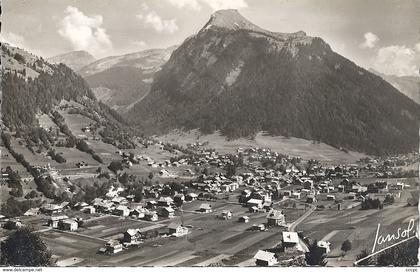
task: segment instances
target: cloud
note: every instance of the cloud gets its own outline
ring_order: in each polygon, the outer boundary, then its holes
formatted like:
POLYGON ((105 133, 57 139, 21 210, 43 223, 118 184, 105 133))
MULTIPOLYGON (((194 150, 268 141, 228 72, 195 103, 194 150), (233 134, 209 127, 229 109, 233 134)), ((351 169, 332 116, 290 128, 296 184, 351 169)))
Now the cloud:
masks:
POLYGON ((87 16, 75 7, 67 6, 66 11, 66 15, 62 20, 58 32, 60 35, 71 43, 74 50, 85 50, 94 55, 99 56, 105 55, 112 50, 113 45, 111 40, 105 29, 101 27, 103 22, 103 17, 100 15, 87 16))
POLYGON ((171 5, 180 9, 187 8, 194 10, 201 10, 202 6, 205 5, 209 6, 212 9, 216 11, 216 10, 225 9, 239 9, 248 7, 248 5, 245 0, 167 0, 171 5))
POLYGON ((378 50, 373 65, 376 70, 385 74, 390 74, 400 76, 409 76, 418 75, 418 70, 417 63, 420 59, 420 55, 416 53, 414 49, 407 47, 403 45, 393 45, 391 46, 383 47, 378 50))
POLYGON ((135 16, 140 20, 147 26, 152 28, 158 32, 161 33, 173 33, 178 30, 178 27, 176 23, 176 19, 172 19, 166 20, 162 19, 155 11, 150 9, 146 4, 144 4, 140 13, 135 16))
POLYGON ((187 8, 194 10, 201 10, 201 6, 197 0, 167 0, 170 4, 180 9, 187 8))
POLYGON ((29 45, 26 39, 22 36, 18 34, 11 32, 4 32, 0 37, 0 42, 9 44, 9 45, 23 49, 28 51, 38 56, 42 56, 45 57, 45 55, 42 51, 29 45))
POLYGON ((213 10, 228 9, 239 9, 248 7, 248 6, 245 0, 200 0, 203 2, 209 5, 213 10))
POLYGON ((378 42, 379 41, 379 37, 371 32, 368 32, 364 34, 364 39, 365 39, 363 43, 359 45, 361 46, 359 47, 366 48, 374 48, 378 42))
POLYGON ((420 52, 420 43, 418 43, 415 45, 415 49, 419 52, 420 52))
POLYGON ((146 46, 148 44, 144 41, 133 41, 132 44, 133 46, 141 48, 146 46))

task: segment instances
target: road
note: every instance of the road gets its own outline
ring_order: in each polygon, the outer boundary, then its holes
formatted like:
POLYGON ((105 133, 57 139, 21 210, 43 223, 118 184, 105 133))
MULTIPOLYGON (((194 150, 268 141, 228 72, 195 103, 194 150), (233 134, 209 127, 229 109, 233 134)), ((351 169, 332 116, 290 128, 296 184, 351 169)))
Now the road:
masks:
MULTIPOLYGON (((311 207, 309 209, 309 210, 305 212, 302 216, 295 221, 289 225, 288 229, 292 232, 295 231, 295 228, 316 210, 316 206, 315 206, 311 204, 306 204, 311 207)), ((297 202, 299 201, 293 200, 297 202)))

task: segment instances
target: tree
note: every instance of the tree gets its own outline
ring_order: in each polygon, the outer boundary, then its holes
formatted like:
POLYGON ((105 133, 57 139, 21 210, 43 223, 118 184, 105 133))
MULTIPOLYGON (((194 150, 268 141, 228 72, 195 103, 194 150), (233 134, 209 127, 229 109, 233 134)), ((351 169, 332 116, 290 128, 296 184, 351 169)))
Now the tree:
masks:
POLYGON ((148 176, 149 179, 152 180, 154 176, 153 172, 150 172, 148 176))
POLYGON ((344 241, 341 246, 341 250, 345 253, 346 253, 352 249, 352 245, 350 241, 348 239, 344 241))
POLYGON ((3 242, 1 244, 1 249, 0 264, 8 266, 31 266, 29 267, 38 266, 49 266, 53 265, 51 252, 47 248, 45 244, 37 234, 32 232, 29 228, 24 227, 17 230, 12 234, 3 242))
MULTIPOLYGON (((373 263, 371 259, 372 258, 368 258, 364 260, 359 262, 358 265, 361 266, 368 266, 373 265, 373 263)), ((368 256, 369 256, 369 254, 367 250, 365 249, 363 249, 360 254, 356 256, 356 259, 357 261, 362 259, 368 256)))
POLYGON ((418 264, 418 257, 417 257, 419 246, 419 240, 416 238, 411 240, 390 248, 379 254, 377 258, 377 266, 389 266, 406 267, 413 266, 418 264))
POLYGON ((110 170, 116 175, 118 172, 119 171, 123 170, 123 167, 121 162, 119 161, 112 161, 108 167, 109 171, 110 170))
POLYGON ((323 250, 317 245, 317 240, 316 240, 312 242, 314 243, 309 243, 308 247, 309 251, 305 254, 305 260, 308 265, 313 266, 326 266, 327 264, 326 255, 323 250))

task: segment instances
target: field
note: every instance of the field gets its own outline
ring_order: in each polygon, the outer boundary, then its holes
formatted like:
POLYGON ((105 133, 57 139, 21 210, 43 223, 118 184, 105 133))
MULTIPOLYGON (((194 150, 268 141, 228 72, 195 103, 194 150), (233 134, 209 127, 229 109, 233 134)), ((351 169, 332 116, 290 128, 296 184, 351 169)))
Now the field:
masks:
POLYGON ((254 139, 249 139, 241 138, 229 141, 219 133, 215 133, 207 135, 203 135, 196 130, 193 130, 188 132, 172 131, 174 132, 156 138, 163 141, 183 145, 196 142, 210 142, 205 148, 214 148, 221 153, 235 153, 238 148, 254 147, 269 148, 273 151, 294 156, 299 156, 305 159, 315 159, 325 162, 348 163, 353 163, 366 155, 355 152, 346 153, 323 143, 313 143, 312 141, 296 138, 287 138, 280 136, 268 136, 261 132, 257 134, 254 139))
MULTIPOLYGON (((111 215, 88 215, 84 214, 85 220, 84 226, 75 232, 65 232, 57 230, 49 230, 41 225, 47 221, 45 216, 27 218, 22 221, 34 226, 57 258, 59 265, 96 266, 199 266, 205 266, 223 260, 224 264, 235 265, 244 262, 253 262, 252 258, 259 249, 271 247, 279 243, 281 232, 285 228, 275 227, 264 232, 249 230, 252 225, 266 222, 266 213, 249 213, 247 209, 236 203, 219 200, 211 203, 214 209, 212 213, 200 213, 196 211, 201 204, 209 202, 197 201, 185 204, 183 215, 178 210, 174 219, 165 219, 154 222, 124 218, 111 215), (122 233, 129 228, 139 228, 143 230, 153 229, 162 233, 167 231, 167 226, 172 222, 182 222, 191 229, 185 237, 161 237, 147 240, 138 247, 132 247, 113 255, 105 255, 97 254, 98 249, 104 246, 107 241, 112 238, 117 239, 122 237, 122 233), (227 220, 218 217, 223 210, 231 210, 234 218, 227 220), (250 216, 250 223, 238 223, 238 218, 243 215, 250 216)), ((73 217, 81 215, 74 211, 69 215, 73 217)))
POLYGON ((364 249, 371 251, 374 243, 378 223, 381 224, 381 233, 388 234, 396 233, 399 227, 406 227, 411 218, 418 220, 418 212, 417 207, 406 207, 406 198, 414 191, 404 190, 401 197, 395 201, 394 205, 386 206, 381 210, 361 210, 357 207, 352 209, 337 211, 339 210, 318 210, 314 212, 297 227, 297 230, 302 230, 304 235, 314 239, 327 241, 331 242, 331 251, 329 255, 329 265, 340 265, 344 266, 351 265, 357 255, 364 249), (341 255, 341 244, 348 238, 352 243, 352 250, 347 253, 343 258, 341 255))

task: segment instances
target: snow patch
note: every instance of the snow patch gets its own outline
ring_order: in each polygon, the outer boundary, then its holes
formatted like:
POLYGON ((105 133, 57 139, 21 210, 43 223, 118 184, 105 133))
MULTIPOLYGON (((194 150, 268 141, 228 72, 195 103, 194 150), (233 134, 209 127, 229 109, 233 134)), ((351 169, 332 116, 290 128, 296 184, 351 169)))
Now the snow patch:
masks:
POLYGON ((243 60, 242 62, 241 60, 236 67, 233 68, 227 75, 225 79, 225 83, 229 86, 231 86, 236 82, 237 78, 239 75, 241 71, 241 69, 244 64, 243 60))

